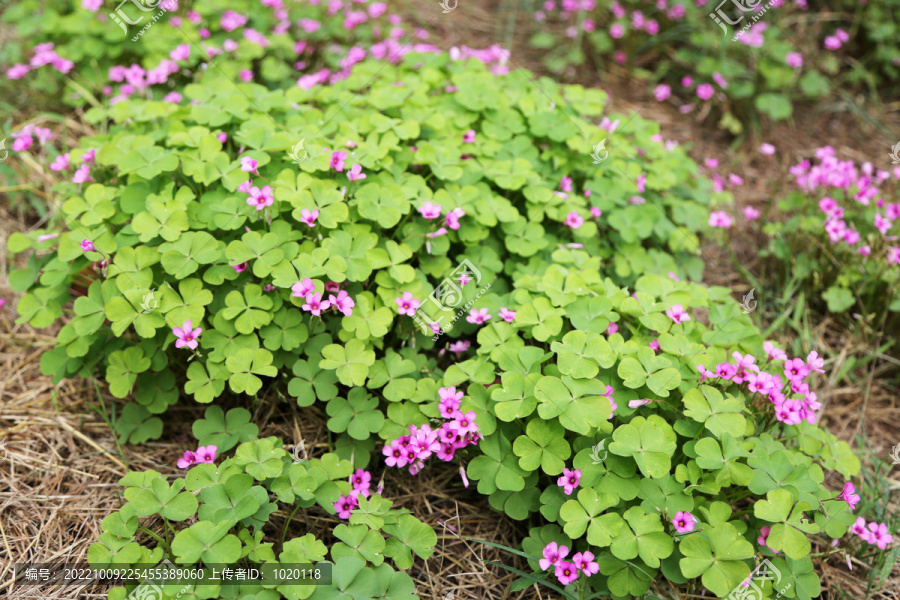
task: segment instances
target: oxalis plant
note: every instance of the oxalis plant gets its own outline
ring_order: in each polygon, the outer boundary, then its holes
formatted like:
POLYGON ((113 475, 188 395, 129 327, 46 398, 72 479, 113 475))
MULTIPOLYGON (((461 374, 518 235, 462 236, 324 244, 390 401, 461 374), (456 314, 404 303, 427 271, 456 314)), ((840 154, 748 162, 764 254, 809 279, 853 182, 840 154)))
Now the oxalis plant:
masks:
MULTIPOLYGON (((193 430, 202 448, 186 452, 179 466, 189 469, 183 484, 150 472, 126 476, 126 503, 91 554, 95 564, 153 562, 169 557, 182 564, 246 561, 319 562, 330 552, 336 587, 236 591, 233 586, 185 592, 200 597, 405 597, 409 585, 381 557, 403 570, 430 553, 434 540, 415 518, 391 511, 388 501, 341 478, 404 467, 413 475, 437 461, 459 462, 464 486, 472 479, 496 510, 533 525, 522 546, 534 569, 519 585, 540 581, 567 595, 636 598, 656 586, 723 597, 744 583, 790 598, 812 598, 819 591, 810 537, 841 538, 853 521, 854 489, 830 491, 823 484, 828 470, 850 478, 860 467, 848 446, 814 425, 819 405, 809 385, 821 359, 788 357, 766 342, 726 289, 703 286, 697 235, 708 217, 711 186, 678 146, 662 142, 656 125, 634 116, 611 137, 604 93, 514 73, 498 78, 481 65, 448 62, 445 56, 412 55, 400 66, 363 62, 346 79, 315 90, 272 90, 207 71, 184 89, 184 103, 129 99, 88 113, 89 120, 110 126, 71 151, 73 165, 89 164, 92 180, 58 185, 68 231, 11 236, 10 249, 28 253, 27 264, 9 278, 20 292, 20 321, 46 327, 65 314, 70 317, 40 364, 54 378, 101 375, 116 398, 130 398, 115 424, 121 442, 139 443, 160 436, 166 409, 184 395, 205 404, 227 397, 289 396, 302 407, 324 402, 335 452, 298 468, 275 438, 258 440, 248 413, 212 405, 193 430), (347 522, 332 532, 341 542, 328 549, 311 538, 264 540, 276 498, 298 510, 317 505, 347 522), (778 591, 750 576, 763 556, 781 577, 778 591), (141 549, 131 538, 140 527, 157 545, 141 549), (158 513, 165 536, 140 522, 158 513)), ((864 522, 858 537, 883 551, 890 535, 864 522)))

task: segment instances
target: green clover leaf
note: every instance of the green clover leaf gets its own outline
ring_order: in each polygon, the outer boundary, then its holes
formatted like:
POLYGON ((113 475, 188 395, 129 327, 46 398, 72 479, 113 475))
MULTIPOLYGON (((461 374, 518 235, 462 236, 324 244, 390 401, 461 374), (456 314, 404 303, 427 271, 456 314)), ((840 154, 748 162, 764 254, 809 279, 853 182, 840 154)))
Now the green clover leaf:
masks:
POLYGON ((319 368, 335 371, 338 378, 342 384, 349 386, 364 386, 366 378, 369 373, 369 368, 375 363, 375 355, 374 351, 366 349, 366 345, 361 340, 353 339, 344 346, 337 344, 330 344, 322 349, 322 359, 319 363, 319 368))
POLYGON ((811 550, 811 544, 807 534, 819 533, 819 526, 810 522, 804 517, 803 513, 812 509, 811 505, 806 501, 795 502, 793 496, 790 491, 783 489, 776 489, 768 492, 766 500, 757 501, 754 505, 754 515, 758 518, 773 524, 767 539, 767 545, 772 549, 778 551, 784 551, 788 557, 797 560, 808 556, 811 550))
POLYGON ((564 527, 565 533, 573 539, 579 538, 587 532, 587 542, 594 546, 603 547, 611 544, 614 537, 618 535, 624 524, 621 516, 616 513, 608 513, 602 514, 606 509, 616 506, 619 501, 612 495, 605 492, 597 493, 593 488, 583 488, 578 491, 577 500, 567 500, 560 509, 559 515, 564 527))
POLYGON ((194 422, 192 426, 193 436, 197 438, 201 446, 216 445, 218 453, 226 452, 241 442, 246 442, 256 437, 259 430, 256 424, 250 423, 251 414, 246 408, 238 408, 230 409, 226 414, 220 406, 211 406, 205 410, 204 418, 194 422))
POLYGON ((525 471, 534 471, 539 467, 549 475, 559 475, 563 470, 566 461, 571 455, 571 449, 564 437, 565 430, 557 421, 546 421, 539 419, 531 419, 526 427, 526 435, 518 436, 513 445, 513 451, 519 457, 519 464, 525 471))
POLYGON ((233 391, 238 393, 245 392, 250 395, 256 394, 262 388, 262 380, 255 375, 273 377, 278 374, 276 367, 272 366, 273 355, 268 351, 263 349, 252 350, 244 349, 226 359, 226 367, 232 374, 228 379, 230 387, 233 391))
POLYGON ((641 471, 645 476, 656 479, 667 475, 671 468, 671 458, 676 449, 676 436, 670 425, 657 415, 653 415, 648 419, 636 417, 630 423, 617 427, 613 433, 613 442, 608 445, 609 451, 620 456, 633 457, 641 471))
POLYGON ((684 577, 693 578, 700 576, 704 587, 723 598, 739 585, 750 574, 750 569, 744 561, 753 557, 754 547, 742 537, 732 523, 724 523, 712 528, 707 528, 703 532, 689 535, 680 542, 679 549, 683 557, 679 562, 684 577))

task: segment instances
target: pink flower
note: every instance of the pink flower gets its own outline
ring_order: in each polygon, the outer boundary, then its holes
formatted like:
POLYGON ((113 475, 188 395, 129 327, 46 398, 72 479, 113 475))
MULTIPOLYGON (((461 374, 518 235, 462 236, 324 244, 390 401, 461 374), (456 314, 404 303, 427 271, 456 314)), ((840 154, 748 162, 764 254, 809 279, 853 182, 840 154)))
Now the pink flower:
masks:
POLYGON ((181 60, 185 60, 189 57, 190 51, 190 44, 179 44, 175 49, 171 51, 169 55, 172 60, 177 61, 181 60))
POLYGON ((457 231, 460 227, 459 219, 463 217, 466 213, 462 208, 456 207, 448 212, 445 218, 445 222, 449 228, 457 231))
POLYGON ((712 211, 709 217, 708 224, 713 227, 717 227, 726 229, 730 228, 733 222, 730 216, 724 211, 712 211))
POLYGON ((618 324, 614 323, 611 322, 608 326, 606 332, 607 335, 612 335, 618 332, 618 324))
MULTIPOLYGON (((757 542, 762 546, 767 547, 767 539, 771 530, 770 526, 763 526, 760 531, 761 535, 757 538, 757 542)), ((775 554, 779 553, 779 551, 773 550, 770 548, 775 554)))
POLYGON ((670 309, 666 310, 666 315, 670 317, 676 324, 682 323, 691 320, 690 316, 684 311, 683 306, 679 304, 674 304, 670 309))
POLYGON ((860 500, 860 496, 854 493, 855 489, 854 485, 848 481, 845 485, 840 495, 841 499, 847 502, 851 511, 855 509, 860 500))
POLYGON ((571 470, 567 468, 564 468, 563 475, 558 478, 557 483, 558 487, 563 487, 566 495, 571 495, 575 488, 577 488, 582 474, 581 470, 577 469, 571 470))
POLYGON ((194 329, 190 320, 184 322, 181 328, 177 327, 173 327, 173 333, 177 338, 175 345, 176 348, 181 348, 186 346, 192 350, 197 348, 198 344, 197 340, 202 332, 201 328, 194 329))
POLYGON ((16 152, 20 152, 28 149, 33 143, 33 139, 30 135, 26 134, 21 134, 16 137, 12 145, 11 149, 16 152))
POLYGON ((248 20, 246 16, 230 10, 226 10, 222 15, 220 23, 223 30, 229 32, 236 30, 246 24, 248 20))
POLYGON ((432 219, 439 218, 441 214, 441 206, 437 204, 433 204, 429 201, 426 201, 422 206, 417 209, 425 219, 432 219))
POLYGON ((272 205, 274 201, 273 191, 270 186, 265 186, 262 188, 252 187, 250 191, 250 195, 247 200, 247 204, 255 207, 258 211, 272 205))
POLYGON ((471 344, 472 343, 466 340, 462 340, 457 342, 451 343, 448 348, 452 352, 459 354, 468 350, 471 344))
POLYGON ((639 193, 645 192, 646 187, 646 182, 647 178, 645 174, 640 174, 636 179, 635 183, 639 193))
POLYGON ((368 176, 362 172, 362 168, 360 164, 355 164, 348 172, 347 176, 348 176, 349 181, 353 181, 365 179, 368 176))
POLYGON ((399 314, 414 317, 418 308, 420 307, 421 303, 418 299, 414 298, 411 292, 404 292, 401 297, 396 298, 395 301, 398 305, 399 309, 398 310, 399 314))
POLYGON ((225 144, 227 141, 228 137, 227 133, 223 132, 219 132, 216 136, 220 143, 225 144))
POLYGON ((815 371, 820 373, 824 373, 824 358, 818 356, 817 351, 813 351, 808 354, 806 361, 808 367, 809 366, 812 371, 815 371))
POLYGON ((703 83, 698 86, 696 92, 698 97, 702 100, 708 100, 714 95, 715 91, 712 85, 708 83, 703 83))
POLYGON ((560 188, 562 191, 572 193, 572 185, 573 181, 571 177, 564 176, 561 181, 560 188))
POLYGON ((258 165, 258 161, 255 160, 248 156, 240 157, 241 171, 246 172, 252 173, 256 173, 258 165))
POLYGON ((824 40, 824 48, 830 50, 835 50, 840 48, 842 44, 839 38, 835 36, 827 36, 824 40))
POLYGON ((324 288, 326 292, 330 292, 331 293, 340 291, 340 286, 341 284, 337 282, 333 282, 329 281, 329 282, 325 284, 324 288))
POLYGON ((463 140, 464 143, 474 143, 476 138, 476 132, 474 129, 470 129, 464 133, 463 140))
POLYGON ((878 524, 874 522, 868 524, 869 534, 869 543, 875 545, 880 549, 884 550, 887 546, 893 542, 893 536, 889 534, 889 532, 885 523, 878 524))
POLYGON ((183 98, 181 94, 173 91, 167 94, 163 99, 163 101, 178 104, 183 98))
POLYGON ((808 374, 809 376, 810 369, 802 359, 798 358, 795 358, 790 360, 785 361, 784 370, 785 376, 792 381, 804 379, 808 374))
POLYGON ((501 307, 498 316, 502 319, 511 324, 515 318, 516 312, 508 309, 504 307, 501 307))
POLYGON ((306 311, 310 312, 316 316, 320 316, 322 311, 330 307, 329 301, 322 301, 322 294, 316 293, 310 293, 305 297, 306 303, 301 308, 306 311))
POLYGON ((372 475, 363 469, 357 469, 352 476, 350 480, 355 492, 364 494, 362 495, 368 498, 369 492, 372 475))
MULTIPOLYGON (((590 211, 593 218, 598 218, 602 215, 602 211, 600 208, 596 207, 591 207, 590 211)), ((585 192, 586 194, 589 190, 585 192)))
POLYGON ((575 564, 560 559, 560 562, 556 565, 554 574, 563 585, 567 585, 577 579, 578 575, 578 571, 575 564))
POLYGON ((660 350, 660 346, 658 341, 659 340, 655 339, 650 342, 649 343, 649 347, 655 351, 656 351, 660 350))
POLYGON ((697 522, 696 518, 689 512, 684 512, 678 511, 675 515, 672 522, 676 530, 680 533, 686 533, 694 530, 697 522))
POLYGON ((482 324, 492 318, 487 308, 477 309, 471 307, 469 315, 465 318, 467 322, 475 324, 482 324))
POLYGON ((311 212, 309 209, 302 209, 301 214, 300 221, 311 227, 315 226, 316 221, 319 215, 319 210, 314 208, 311 212))
POLYGON ((786 57, 786 63, 792 68, 797 69, 803 67, 803 58, 801 54, 797 52, 789 52, 786 57))
POLYGON ((54 171, 58 171, 67 170, 69 167, 69 153, 65 153, 57 156, 55 160, 50 164, 50 169, 54 171))
POLYGON ((338 501, 334 502, 333 505, 340 519, 349 519, 352 510, 358 507, 358 495, 347 494, 349 495, 341 495, 338 501))
POLYGON ((765 155, 770 156, 776 152, 776 148, 772 145, 768 143, 762 143, 759 148, 759 152, 765 155))
POLYGON ((20 79, 30 71, 29 65, 20 64, 16 64, 7 70, 6 74, 8 78, 12 80, 16 80, 20 79))
POLYGON ((235 271, 239 274, 245 271, 248 267, 248 262, 244 262, 239 264, 233 265, 232 266, 235 271))
POLYGON ((182 457, 176 463, 178 468, 182 469, 186 469, 198 462, 195 453, 191 451, 185 451, 182 457))
POLYGON ((772 343, 768 341, 764 343, 763 347, 768 356, 769 360, 777 360, 782 361, 787 359, 787 355, 784 351, 777 348, 772 343))
POLYGON ((568 213, 565 220, 565 224, 573 229, 578 229, 584 223, 584 219, 578 215, 577 211, 573 211, 568 213))
POLYGON ((752 221, 756 219, 760 216, 760 212, 752 206, 749 205, 741 209, 746 221, 748 222, 752 221))
POLYGON ((543 557, 539 561, 539 565, 544 572, 552 566, 559 564, 560 561, 568 555, 569 549, 566 545, 558 546, 556 542, 550 542, 544 549, 542 553, 543 557))
POLYGON ((595 556, 589 550, 584 552, 575 554, 572 558, 572 561, 578 569, 585 573, 588 577, 599 572, 599 565, 594 560, 595 556))
POLYGON ((722 89, 726 89, 728 87, 728 83, 720 73, 715 72, 711 75, 716 84, 720 86, 722 89))
POLYGON ((207 446, 200 446, 196 453, 196 463, 214 463, 217 453, 217 446, 213 445, 207 446))
POLYGON ((656 86, 654 93, 655 99, 659 102, 663 102, 671 96, 671 87, 666 84, 660 84, 656 86))
POLYGON ((457 432, 458 436, 464 436, 468 433, 474 433, 478 431, 478 427, 476 423, 476 414, 473 410, 466 413, 458 412, 454 416, 454 420, 449 422, 449 427, 457 432))
POLYGON ((612 38, 619 39, 623 37, 624 33, 624 29, 623 25, 617 23, 610 26, 609 30, 609 34, 612 38))
POLYGON ((342 290, 339 291, 337 296, 330 295, 328 300, 330 305, 335 307, 345 316, 352 316, 352 309, 355 305, 355 302, 351 299, 346 291, 342 290))
POLYGON ((309 278, 305 278, 292 285, 292 296, 304 298, 316 290, 313 281, 309 278))
POLYGON ((81 249, 85 252, 90 252, 95 250, 95 247, 92 241, 84 238, 80 245, 81 249))
POLYGON ((385 445, 382 451, 385 457, 385 462, 387 466, 396 466, 399 468, 406 466, 407 462, 405 450, 400 441, 401 440, 394 440, 389 445, 385 445))
POLYGON ((871 543, 871 534, 866 527, 866 520, 862 517, 858 517, 856 521, 850 528, 850 532, 855 534, 859 536, 867 542, 871 543))
POLYGON ((334 151, 330 162, 330 166, 338 172, 343 172, 345 165, 345 161, 347 157, 347 153, 340 151, 334 151))

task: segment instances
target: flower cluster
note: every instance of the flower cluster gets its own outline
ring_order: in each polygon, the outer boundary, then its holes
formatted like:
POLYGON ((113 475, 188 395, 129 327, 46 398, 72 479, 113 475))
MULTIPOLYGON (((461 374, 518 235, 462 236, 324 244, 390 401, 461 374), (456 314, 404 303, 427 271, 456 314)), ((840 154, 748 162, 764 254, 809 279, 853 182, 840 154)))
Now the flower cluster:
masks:
MULTIPOLYGON (((890 172, 874 169, 870 162, 863 164, 859 170, 852 161, 841 161, 835 155, 835 150, 829 145, 816 150, 817 165, 805 160, 789 169, 799 187, 806 192, 823 194, 817 205, 825 215, 824 230, 831 244, 846 244, 865 257, 872 254, 872 244, 880 237, 886 248, 885 253, 888 263, 900 264, 900 247, 892 245, 899 238, 895 235, 888 235, 894 224, 900 217, 900 203, 887 203, 881 196, 879 185, 890 178, 890 172), (859 206, 871 207, 868 211, 859 206), (868 231, 860 232, 864 226, 868 231), (871 224, 864 223, 871 219, 871 224)), ((900 180, 900 169, 895 169, 895 176, 900 180)))
POLYGON ((201 446, 195 451, 185 451, 183 455, 177 462, 177 467, 181 469, 186 469, 194 465, 204 463, 214 463, 217 452, 217 446, 213 445, 201 446))
POLYGON ((888 528, 886 523, 868 522, 862 517, 858 517, 856 522, 851 526, 850 531, 871 545, 874 545, 883 550, 893 542, 893 536, 889 533, 888 528))
POLYGON ((330 294, 327 300, 323 300, 323 294, 315 291, 315 283, 309 278, 305 278, 292 285, 292 296, 305 299, 302 309, 316 316, 321 316, 322 312, 330 308, 334 308, 345 316, 352 316, 355 303, 346 291, 336 288, 330 289, 326 284, 326 291, 336 291, 338 295, 330 294))
POLYGON ((555 542, 551 542, 543 550, 543 557, 539 561, 540 568, 545 571, 554 566, 554 574, 560 583, 567 585, 575 581, 580 573, 584 573, 587 578, 599 572, 599 564, 594 561, 595 555, 589 551, 573 554, 571 562, 565 560, 570 548, 564 545, 559 545, 555 542))
POLYGON ((456 451, 477 443, 482 437, 476 423, 476 415, 474 411, 462 412, 459 407, 464 394, 453 387, 441 387, 439 391, 439 408, 441 416, 447 420, 437 429, 433 429, 427 424, 417 427, 413 425, 408 426, 410 433, 392 441, 383 447, 386 465, 401 468, 408 466, 410 474, 415 475, 424 467, 424 461, 434 455, 447 463, 453 459, 456 451))
MULTIPOLYGON (((352 510, 359 507, 359 495, 368 498, 371 494, 370 486, 372 477, 370 473, 362 469, 358 469, 350 476, 350 482, 354 488, 346 495, 341 495, 337 501, 332 504, 337 512, 339 518, 344 519, 349 519, 352 510)), ((375 492, 380 494, 380 488, 375 492)))
POLYGON ((715 378, 741 385, 745 385, 749 392, 766 397, 775 407, 775 416, 778 421, 790 425, 796 425, 804 421, 814 425, 817 420, 815 411, 821 408, 815 392, 810 391, 809 385, 803 381, 814 372, 824 373, 823 367, 824 361, 815 351, 809 353, 805 361, 800 358, 789 359, 784 352, 774 347, 769 341, 764 346, 770 362, 783 361, 783 375, 762 371, 756 363, 756 357, 749 354, 743 355, 736 351, 732 353, 735 363, 725 362, 717 365, 714 372, 706 369, 702 364, 697 365, 702 381, 715 378), (792 393, 800 397, 789 398, 792 393))
MULTIPOLYGON (((459 220, 466 214, 462 208, 457 207, 447 212, 442 222, 439 221, 437 229, 427 234, 427 237, 431 239, 449 234, 449 229, 455 230, 459 230, 461 225, 459 220)), ((442 214, 442 209, 441 205, 425 201, 423 205, 417 208, 422 217, 428 220, 435 220, 440 218, 442 214)), ((473 137, 475 132, 472 132, 473 137)))
POLYGON ((61 73, 66 74, 73 68, 74 64, 71 60, 59 56, 54 48, 54 43, 43 43, 34 47, 32 56, 28 64, 16 64, 7 70, 6 75, 8 79, 20 79, 25 76, 28 72, 48 64, 61 73))

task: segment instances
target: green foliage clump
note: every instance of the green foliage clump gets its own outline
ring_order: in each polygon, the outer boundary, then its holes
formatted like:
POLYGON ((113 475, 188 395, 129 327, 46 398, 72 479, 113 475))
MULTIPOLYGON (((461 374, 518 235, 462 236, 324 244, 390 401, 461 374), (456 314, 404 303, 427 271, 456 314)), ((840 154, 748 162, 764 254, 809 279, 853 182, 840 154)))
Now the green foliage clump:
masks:
MULTIPOLYGON (((523 548, 533 558, 549 540, 596 553, 601 572, 580 585, 617 598, 639 597, 660 577, 693 594, 705 588, 722 597, 749 575, 755 555, 767 555, 792 582, 788 598, 808 599, 818 594, 808 535, 841 536, 854 518, 824 485, 826 470, 850 477, 860 466, 847 445, 812 425, 783 426, 767 399, 722 381, 701 383, 699 366, 726 362, 732 350, 761 357, 764 338, 724 288, 703 286, 698 235, 708 216, 710 187, 681 149, 663 146, 656 126, 635 116, 612 137, 597 127, 606 99, 601 91, 561 85, 520 72, 497 78, 481 66, 419 53, 400 65, 361 62, 346 79, 324 88, 276 90, 208 70, 184 88, 184 104, 133 99, 89 110, 87 119, 111 126, 71 153, 74 165, 95 149, 94 183, 58 185, 70 229, 49 241, 38 232, 10 237, 11 250, 29 253, 27 265, 11 277, 22 296, 19 321, 42 327, 71 312, 41 368, 55 379, 101 374, 117 398, 133 397, 118 422, 121 440, 139 442, 159 436, 165 411, 184 392, 203 404, 227 396, 291 395, 301 407, 323 402, 336 450, 308 467, 292 465, 277 439, 258 440, 246 414, 211 409, 194 430, 200 441, 238 450, 218 466, 194 466, 183 483, 169 484, 151 472, 126 477, 128 505, 109 521, 123 524, 93 548, 93 562, 154 562, 165 553, 186 564, 256 556, 273 561, 274 547, 257 536, 277 506, 269 492, 283 502, 328 508, 348 486, 336 480, 367 464, 375 448, 439 417, 439 387, 464 389, 460 410, 473 412, 482 438, 465 470, 497 511, 535 524, 523 548), (151 550, 132 541, 141 516, 156 514, 180 522, 194 518, 199 520, 151 550), (326 310, 317 316, 291 289, 299 282, 320 293, 338 286, 355 302, 351 311, 326 310), (460 318, 428 301, 436 287, 456 294, 454 302, 492 319, 460 318), (258 211, 240 189, 248 181, 271 188, 272 203, 258 211), (174 330, 189 321, 201 330, 196 351, 177 346, 174 330), (460 216, 458 230, 426 218, 428 202, 460 216), (576 494, 566 496, 555 480, 568 467, 583 472, 576 494), (699 520, 695 531, 679 535, 670 524, 676 512, 690 512, 699 520), (415 319, 397 313, 398 299, 407 294, 423 303, 415 319), (772 526, 768 541, 776 556, 754 545, 761 525, 772 526), (609 156, 596 164, 591 149, 607 138, 609 156), (692 318, 676 325, 667 313, 679 304, 692 318), (474 280, 459 284, 459 265, 469 267, 474 280), (345 169, 335 170, 332 155, 347 152, 345 169), (366 179, 349 180, 350 165, 360 165, 366 179), (241 157, 258 162, 253 173, 241 170, 241 157), (501 307, 516 313, 511 320, 497 318, 501 307), (560 192, 562 177, 571 178, 571 190, 560 192), (609 454, 596 462, 601 441, 609 454)), ((419 521, 396 513, 376 494, 336 530, 331 558, 368 586, 353 597, 405 598, 408 583, 382 562, 385 555, 401 570, 429 554, 433 541, 419 521)), ((326 548, 309 537, 289 547, 290 557, 324 561, 326 548)), ((315 598, 337 597, 338 592, 303 589, 315 598)))
MULTIPOLYGON (((333 534, 339 541, 329 548, 311 533, 286 540, 287 523, 279 543, 267 541, 264 529, 279 506, 320 510, 335 515, 334 501, 350 492, 351 462, 331 453, 301 462, 293 459, 277 438, 254 439, 238 445, 234 455, 216 464, 205 463, 192 467, 185 476, 171 481, 156 471, 130 472, 120 480, 126 502, 102 521, 100 539, 89 548, 87 559, 95 570, 114 569, 124 573, 154 572, 165 559, 179 576, 168 578, 149 576, 148 581, 111 588, 108 598, 116 600, 152 593, 188 600, 207 598, 303 599, 322 600, 348 595, 376 600, 415 600, 415 584, 407 574, 392 568, 409 569, 415 556, 426 558, 432 554, 437 538, 432 528, 376 493, 359 499, 360 505, 347 522, 336 527, 333 534), (298 577, 279 578, 272 584, 255 581, 225 583, 208 565, 241 565, 268 565, 270 574, 281 565, 291 572, 302 566, 322 570, 317 584, 301 584, 298 577), (154 517, 164 521, 162 536, 155 533, 141 522, 154 517), (138 542, 138 536, 147 536, 156 542, 152 548, 138 542)), ((230 422, 234 409, 226 418, 230 422)))

